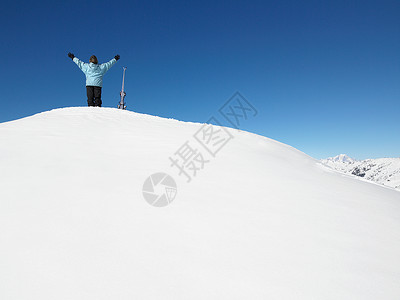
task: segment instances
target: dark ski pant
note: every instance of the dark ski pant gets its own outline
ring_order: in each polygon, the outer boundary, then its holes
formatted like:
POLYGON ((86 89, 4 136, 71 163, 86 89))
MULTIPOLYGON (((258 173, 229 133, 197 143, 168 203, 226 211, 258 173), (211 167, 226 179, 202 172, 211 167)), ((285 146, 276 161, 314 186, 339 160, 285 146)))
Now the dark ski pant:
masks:
POLYGON ((101 96, 101 89, 103 88, 96 86, 86 86, 87 90, 87 100, 88 106, 96 106, 101 107, 102 103, 101 96))

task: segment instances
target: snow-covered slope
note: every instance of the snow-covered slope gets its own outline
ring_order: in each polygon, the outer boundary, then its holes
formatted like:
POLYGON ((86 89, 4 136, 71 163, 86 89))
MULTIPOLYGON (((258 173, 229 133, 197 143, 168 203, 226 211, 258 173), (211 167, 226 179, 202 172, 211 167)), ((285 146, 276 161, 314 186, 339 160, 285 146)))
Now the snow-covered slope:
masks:
POLYGON ((380 184, 400 190, 400 158, 389 158, 369 159, 358 161, 351 158, 344 154, 342 154, 337 156, 321 160, 322 163, 336 170, 349 174, 355 175, 380 184))
POLYGON ((190 183, 169 160, 185 142, 201 151, 193 136, 203 124, 187 123, 108 108, 65 108, 51 111, 0 125, 0 299, 12 300, 77 299, 305 299, 400 299, 400 192, 339 173, 291 147, 264 137, 241 131, 231 131, 233 139, 214 157, 204 152, 204 157, 209 161, 190 183), (158 172, 166 172, 176 180, 178 191, 175 201, 163 208, 152 207, 143 199, 142 185, 148 176, 158 172))

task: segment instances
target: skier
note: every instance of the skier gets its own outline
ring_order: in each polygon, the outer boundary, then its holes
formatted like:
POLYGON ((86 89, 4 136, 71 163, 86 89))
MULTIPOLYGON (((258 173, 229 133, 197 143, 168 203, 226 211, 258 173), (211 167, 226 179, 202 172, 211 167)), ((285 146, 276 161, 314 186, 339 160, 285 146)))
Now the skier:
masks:
POLYGON ((98 61, 96 56, 92 55, 89 60, 89 64, 83 62, 76 57, 72 53, 68 53, 68 57, 72 59, 83 72, 86 76, 87 102, 89 106, 96 106, 101 107, 102 103, 101 97, 101 93, 103 77, 108 70, 121 58, 117 55, 112 59, 109 62, 98 65, 98 61))

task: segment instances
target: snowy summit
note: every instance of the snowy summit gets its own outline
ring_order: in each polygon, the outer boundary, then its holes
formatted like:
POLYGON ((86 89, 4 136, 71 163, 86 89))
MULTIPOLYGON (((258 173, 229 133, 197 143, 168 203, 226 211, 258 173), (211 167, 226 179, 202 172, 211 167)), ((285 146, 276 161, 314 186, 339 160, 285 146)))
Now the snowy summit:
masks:
MULTIPOLYGON (((336 172, 292 147, 258 135, 228 128, 233 137, 215 157, 204 151, 192 138, 204 124, 183 122, 109 108, 82 107, 58 109, 10 122, 0 124, 0 283, 0 299, 37 300, 52 299, 264 299, 373 299, 398 300, 400 296, 400 195, 398 191, 336 172), (166 172, 177 182, 177 194, 173 202, 162 208, 152 206, 144 200, 143 187, 149 176, 158 172, 166 172), (186 142, 205 156, 206 163, 189 182, 170 161, 186 142)), ((163 186, 156 183, 158 193, 163 193, 163 186)))
POLYGON ((347 155, 345 154, 341 154, 334 157, 328 158, 327 161, 335 162, 344 163, 350 164, 355 162, 357 160, 355 160, 347 155))

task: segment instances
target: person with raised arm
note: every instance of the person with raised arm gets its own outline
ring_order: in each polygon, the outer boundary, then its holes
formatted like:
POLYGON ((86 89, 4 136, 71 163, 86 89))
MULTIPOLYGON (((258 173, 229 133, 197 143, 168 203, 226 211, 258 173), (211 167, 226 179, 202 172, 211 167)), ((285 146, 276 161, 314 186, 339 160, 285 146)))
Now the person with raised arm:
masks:
POLYGON ((89 63, 86 63, 80 60, 71 53, 68 53, 68 57, 70 57, 82 71, 85 74, 86 78, 87 100, 88 106, 94 106, 101 107, 102 103, 101 97, 103 78, 106 72, 121 58, 118 54, 112 59, 108 62, 99 65, 97 57, 94 55, 90 56, 89 63))

